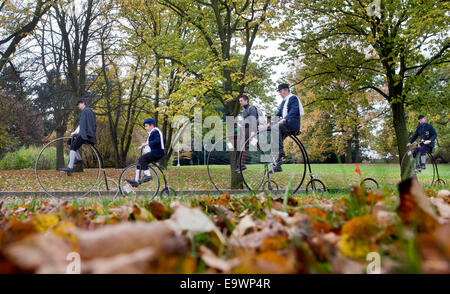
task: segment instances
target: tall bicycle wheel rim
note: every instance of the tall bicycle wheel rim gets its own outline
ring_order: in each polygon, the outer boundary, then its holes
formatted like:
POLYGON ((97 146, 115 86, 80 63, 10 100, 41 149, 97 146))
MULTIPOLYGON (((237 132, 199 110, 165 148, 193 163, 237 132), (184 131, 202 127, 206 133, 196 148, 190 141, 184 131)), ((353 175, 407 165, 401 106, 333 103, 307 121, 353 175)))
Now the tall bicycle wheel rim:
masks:
POLYGON ((36 159, 35 166, 35 173, 37 181, 44 192, 48 195, 53 197, 60 196, 65 196, 71 193, 75 196, 82 197, 92 193, 100 178, 101 170, 101 166, 100 157, 95 148, 89 144, 83 144, 79 150, 83 163, 74 166, 75 171, 70 175, 57 169, 61 167, 67 167, 69 159, 70 148, 68 144, 71 137, 61 137, 47 143, 41 150, 36 159))
POLYGON ((272 144, 272 135, 271 131, 262 131, 249 138, 246 143, 248 143, 248 151, 244 159, 244 152, 241 152, 240 161, 241 166, 245 162, 246 169, 242 170, 242 177, 247 187, 252 190, 264 190, 263 184, 269 181, 277 186, 279 191, 284 191, 288 190, 294 193, 298 190, 304 181, 306 170, 306 158, 303 147, 297 138, 293 136, 287 136, 284 141, 284 156, 281 161, 281 171, 276 172, 276 167, 278 156, 278 152, 274 151, 277 143, 272 144))
POLYGON ((155 170, 151 167, 149 167, 148 172, 152 178, 149 180, 144 178, 147 176, 145 172, 141 170, 139 180, 141 181, 137 187, 135 187, 130 183, 126 180, 136 181, 136 173, 138 165, 137 163, 133 163, 125 168, 122 172, 119 178, 119 187, 121 194, 125 196, 129 195, 144 196, 148 196, 155 197, 158 193, 160 184, 159 181, 159 177, 155 170))
POLYGON ((420 151, 419 153, 418 151, 416 157, 413 157, 412 151, 408 151, 403 157, 401 163, 402 178, 410 177, 415 176, 419 182, 423 185, 432 185, 436 175, 435 172, 435 168, 438 168, 434 165, 434 161, 432 157, 428 152, 426 155, 426 160, 425 169, 419 168, 418 169, 417 164, 421 159, 420 151))
POLYGON ((408 150, 404 155, 401 161, 401 170, 402 174, 401 176, 402 178, 406 178, 414 175, 415 173, 416 162, 415 159, 412 154, 412 151, 408 150))

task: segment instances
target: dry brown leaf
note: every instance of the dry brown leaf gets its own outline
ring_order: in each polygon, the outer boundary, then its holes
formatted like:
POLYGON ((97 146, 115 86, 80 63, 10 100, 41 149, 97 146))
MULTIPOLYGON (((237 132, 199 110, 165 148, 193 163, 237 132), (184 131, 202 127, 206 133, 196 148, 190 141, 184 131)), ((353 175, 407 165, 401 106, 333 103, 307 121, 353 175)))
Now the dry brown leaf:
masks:
POLYGON ((266 238, 274 237, 283 236, 288 234, 286 227, 276 220, 270 212, 266 208, 266 219, 262 226, 261 231, 256 232, 243 236, 240 238, 233 238, 229 241, 231 245, 237 247, 242 247, 248 249, 255 249, 261 247, 261 246, 266 238))
POLYGON ((8 224, 5 229, 6 237, 7 238, 5 238, 7 242, 12 242, 21 240, 31 235, 38 233, 38 230, 32 221, 26 221, 22 222, 13 217, 12 216, 8 224))
POLYGON ((151 247, 147 247, 128 253, 119 254, 108 258, 97 258, 82 264, 82 273, 99 274, 141 274, 146 272, 149 267, 151 263, 157 259, 157 255, 155 249, 151 247))
POLYGON ((231 273, 235 274, 239 274, 243 273, 248 274, 292 274, 296 272, 295 259, 293 253, 287 255, 283 255, 277 252, 273 251, 267 251, 259 254, 253 253, 248 253, 244 255, 239 257, 241 261, 240 265, 232 269, 231 273))
POLYGON ((239 258, 235 258, 227 260, 224 260, 216 256, 213 252, 203 245, 200 248, 200 256, 207 266, 217 269, 223 272, 224 273, 229 273, 233 267, 239 266, 240 262, 239 258))
POLYGON ((127 206, 122 206, 115 208, 111 208, 109 209, 109 213, 114 217, 116 217, 121 220, 124 221, 128 220, 130 213, 132 213, 132 208, 127 206))
POLYGON ((450 221, 450 205, 442 198, 430 198, 430 200, 437 208, 439 212, 440 218, 439 218, 441 223, 446 223, 450 221))
POLYGON ((209 217, 202 212, 199 208, 190 208, 183 205, 178 205, 175 209, 174 213, 170 218, 173 228, 177 230, 184 231, 184 230, 196 233, 211 232, 211 231, 216 233, 222 243, 226 243, 226 239, 218 229, 209 217))
POLYGON ((144 223, 139 221, 132 223, 122 223, 108 226, 92 231, 83 231, 79 230, 76 232, 80 253, 82 259, 90 259, 100 257, 107 257, 123 253, 131 252, 141 248, 149 247, 153 247, 158 250, 162 245, 164 240, 171 238, 176 235, 169 223, 163 222, 144 223))
POLYGON ((151 201, 149 205, 149 209, 156 219, 161 220, 167 217, 169 213, 169 209, 162 203, 157 201, 151 201))
POLYGON ((257 227, 257 225, 254 221, 251 215, 246 215, 239 223, 235 228, 233 231, 232 236, 235 237, 239 238, 243 236, 251 230, 254 231, 256 231, 257 227))
POLYGON ((450 204, 450 191, 448 190, 439 190, 437 193, 436 197, 438 198, 442 198, 447 204, 450 204))
POLYGON ((400 217, 405 224, 409 224, 413 223, 418 225, 419 231, 426 232, 432 232, 439 226, 438 217, 435 212, 429 199, 421 187, 416 178, 409 178, 399 183, 400 203, 397 211, 400 217))
POLYGON ((45 268, 52 267, 56 267, 61 268, 61 265, 66 265, 66 258, 68 254, 74 250, 71 247, 70 243, 56 236, 50 232, 43 234, 39 234, 10 245, 4 250, 4 254, 12 263, 25 272, 34 272, 38 273, 44 271, 45 268))

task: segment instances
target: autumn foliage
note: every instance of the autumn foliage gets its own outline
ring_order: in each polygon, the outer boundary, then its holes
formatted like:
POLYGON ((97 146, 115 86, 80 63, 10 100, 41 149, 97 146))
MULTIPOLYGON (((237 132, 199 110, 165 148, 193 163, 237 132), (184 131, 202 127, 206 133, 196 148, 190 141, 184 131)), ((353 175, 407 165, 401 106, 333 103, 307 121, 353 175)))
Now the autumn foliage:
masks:
POLYGON ((0 273, 66 273, 70 265, 66 256, 75 253, 80 255, 80 273, 365 273, 367 266, 366 255, 374 251, 381 255, 381 273, 423 272, 428 273, 450 273, 449 202, 449 191, 424 192, 414 179, 399 184, 400 193, 386 194, 379 192, 367 192, 355 187, 350 195, 335 199, 322 196, 292 196, 286 203, 283 198, 262 193, 254 196, 237 197, 226 194, 219 197, 203 196, 186 199, 151 201, 145 198, 59 200, 34 198, 23 201, 13 198, 0 201, 0 273), (355 206, 355 199, 364 209, 355 206))

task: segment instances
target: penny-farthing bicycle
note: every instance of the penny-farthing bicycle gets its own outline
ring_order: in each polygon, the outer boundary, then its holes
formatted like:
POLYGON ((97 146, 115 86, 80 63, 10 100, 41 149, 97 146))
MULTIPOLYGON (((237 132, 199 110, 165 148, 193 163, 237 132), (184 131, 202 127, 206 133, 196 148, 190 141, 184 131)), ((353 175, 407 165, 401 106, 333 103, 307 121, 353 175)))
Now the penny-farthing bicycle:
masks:
MULTIPOLYGON (((138 161, 129 165, 124 169, 120 175, 119 180, 119 187, 120 193, 124 196, 131 195, 142 196, 146 196, 152 199, 156 197, 160 189, 160 174, 162 178, 164 183, 164 187, 160 193, 160 197, 176 196, 176 191, 169 186, 165 173, 162 167, 157 163, 149 163, 149 171, 151 176, 151 180, 145 182, 141 182, 145 175, 143 171, 137 168, 140 168, 138 161), (132 186, 126 181, 127 179, 134 180, 136 179, 136 171, 140 172, 139 173, 139 178, 140 182, 139 186, 135 187, 132 186)), ((143 152, 141 148, 141 156, 143 152)))
POLYGON ((255 191, 264 190, 280 190, 284 191, 289 190, 295 193, 299 190, 305 180, 307 171, 309 172, 309 179, 305 187, 307 192, 313 191, 322 192, 328 191, 326 185, 319 179, 314 177, 311 167, 308 155, 304 146, 295 133, 289 134, 284 141, 284 157, 282 157, 281 171, 275 172, 277 159, 278 155, 273 153, 271 148, 272 134, 272 129, 260 131, 246 139, 245 146, 239 152, 239 161, 240 173, 244 182, 248 189, 255 191))
POLYGON ((35 173, 38 183, 46 194, 53 197, 60 196, 66 196, 73 192, 75 196, 81 197, 89 195, 110 196, 114 197, 118 195, 119 189, 117 182, 112 179, 107 177, 100 152, 93 144, 83 144, 78 151, 81 155, 82 161, 74 165, 74 172, 70 173, 61 172, 57 169, 68 165, 70 149, 70 141, 73 137, 62 137, 50 141, 42 148, 35 161, 35 173))
POLYGON ((428 168, 423 169, 420 165, 420 159, 421 155, 418 149, 423 143, 422 139, 415 148, 412 144, 409 150, 405 154, 402 159, 401 164, 401 169, 404 173, 401 178, 404 178, 412 176, 416 176, 419 181, 423 184, 438 185, 445 185, 445 181, 440 177, 437 163, 431 152, 427 152, 426 166, 427 164, 428 168), (416 149, 416 152, 413 151, 416 149))

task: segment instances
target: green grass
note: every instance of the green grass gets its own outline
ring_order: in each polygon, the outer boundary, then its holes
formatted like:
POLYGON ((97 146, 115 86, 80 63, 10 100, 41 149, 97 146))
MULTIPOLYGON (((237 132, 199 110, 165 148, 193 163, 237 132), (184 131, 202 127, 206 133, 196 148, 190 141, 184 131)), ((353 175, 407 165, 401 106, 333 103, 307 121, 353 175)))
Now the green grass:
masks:
MULTIPOLYGON (((315 177, 323 181, 328 188, 347 188, 353 185, 357 185, 363 178, 368 177, 374 178, 380 185, 382 189, 386 188, 390 190, 396 189, 396 185, 400 180, 400 168, 398 164, 359 164, 361 176, 355 173, 355 164, 312 164, 311 168, 315 177)), ((166 173, 169 184, 175 190, 185 192, 195 190, 216 190, 211 182, 205 165, 193 166, 170 167, 166 173)), ((41 191, 33 170, 20 170, 4 171, 0 170, 0 191, 41 191)), ((76 174, 69 178, 64 174, 57 172, 48 172, 49 176, 44 179, 55 185, 62 190, 78 190, 87 185, 81 185, 77 182, 87 183, 85 177, 90 177, 89 173, 76 174)), ((295 183, 299 183, 302 173, 303 165, 294 165, 284 164, 282 173, 277 173, 270 178, 279 185, 279 189, 285 191, 293 175, 293 180, 290 187, 293 191, 295 183)), ((230 181, 231 175, 229 166, 221 165, 210 166, 212 176, 222 189, 231 189, 230 181)), ((254 165, 248 165, 248 169, 245 173, 246 177, 251 177, 253 183, 259 182, 263 174, 262 166, 254 165)), ((450 164, 439 164, 440 177, 446 181, 446 185, 440 186, 441 189, 450 189, 450 164)), ((430 186, 432 178, 432 167, 429 163, 426 170, 418 175, 419 180, 423 185, 425 189, 430 186)), ((107 176, 113 179, 118 179, 122 169, 106 169, 107 176)), ((301 188, 305 189, 310 177, 308 170, 301 188)), ((161 179, 161 189, 163 184, 161 179)))
MULTIPOLYGON (((350 186, 359 184, 361 180, 367 177, 373 178, 382 186, 395 186, 400 180, 400 168, 398 164, 358 164, 361 171, 361 176, 355 172, 355 164, 312 164, 311 169, 315 177, 320 179, 325 183, 328 188, 345 188, 350 186)), ((300 179, 304 165, 291 165, 287 164, 283 166, 283 172, 273 176, 274 180, 281 185, 283 189, 287 186, 291 175, 294 175, 300 179)), ((210 167, 215 181, 219 182, 224 186, 228 185, 230 171, 228 166, 217 165, 210 167)), ((432 166, 428 163, 427 169, 418 175, 419 180, 426 186, 431 184, 433 173, 432 166)), ((262 176, 262 165, 249 165, 246 174, 252 176, 256 179, 262 176)), ((439 171, 440 177, 448 183, 450 176, 450 164, 439 164, 439 171)), ((199 166, 194 167, 182 167, 187 175, 189 170, 198 175, 199 166)), ((309 178, 309 173, 307 169, 307 174, 302 188, 304 188, 309 178)))

